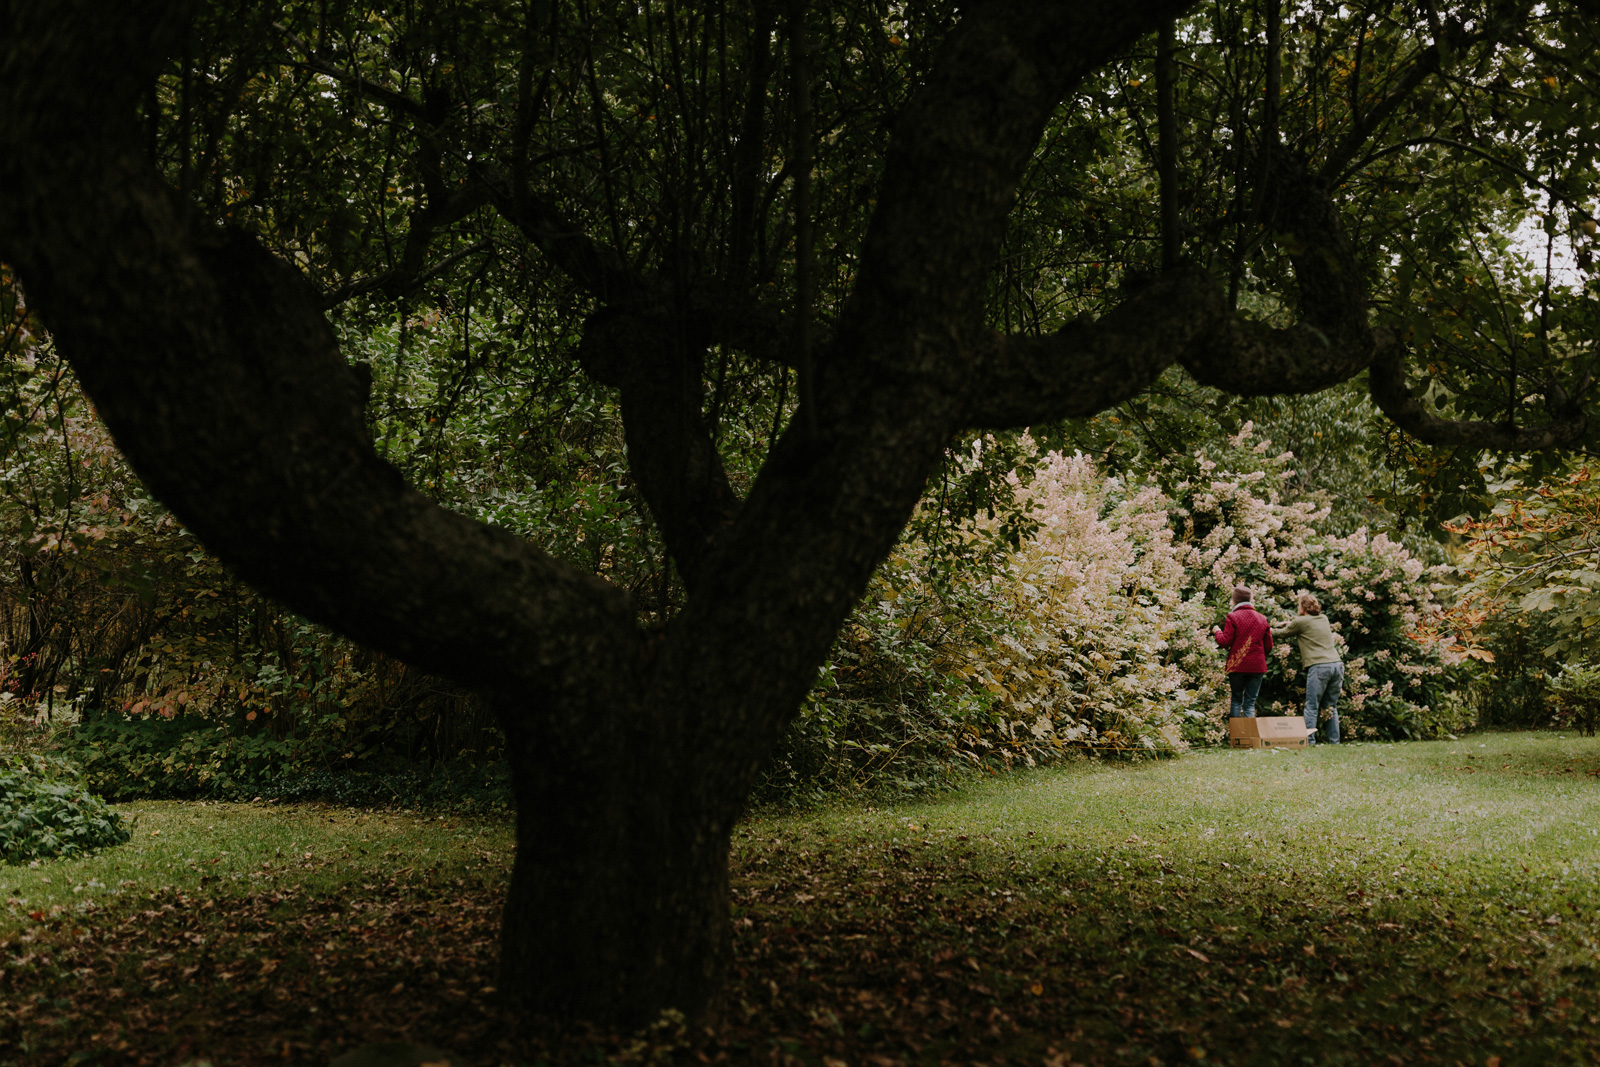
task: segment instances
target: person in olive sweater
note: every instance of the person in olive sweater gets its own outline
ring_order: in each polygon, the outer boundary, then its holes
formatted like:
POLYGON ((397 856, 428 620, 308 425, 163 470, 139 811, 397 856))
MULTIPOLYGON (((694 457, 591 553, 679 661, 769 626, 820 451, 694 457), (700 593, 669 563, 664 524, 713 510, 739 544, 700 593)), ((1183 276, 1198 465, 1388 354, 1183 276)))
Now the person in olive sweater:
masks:
POLYGON ((1213 637, 1219 645, 1228 650, 1226 670, 1230 689, 1230 717, 1255 717, 1255 705, 1267 668, 1266 653, 1272 649, 1273 639, 1268 620, 1253 608, 1251 590, 1241 585, 1235 587, 1232 594, 1232 607, 1222 627, 1213 630, 1213 637))
POLYGON ((1312 745, 1316 743, 1315 733, 1320 713, 1326 722, 1327 741, 1332 744, 1340 743, 1340 730, 1337 705, 1345 674, 1333 633, 1317 599, 1309 594, 1302 594, 1298 600, 1298 616, 1284 626, 1271 628, 1271 633, 1278 638, 1293 637, 1297 639, 1302 664, 1306 677, 1305 723, 1312 745))

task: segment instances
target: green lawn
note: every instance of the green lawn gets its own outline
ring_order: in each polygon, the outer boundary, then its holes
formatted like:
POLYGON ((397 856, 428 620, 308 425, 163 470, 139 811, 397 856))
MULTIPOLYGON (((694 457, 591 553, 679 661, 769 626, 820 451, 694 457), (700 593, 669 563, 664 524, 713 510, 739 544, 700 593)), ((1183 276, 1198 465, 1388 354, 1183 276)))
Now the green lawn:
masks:
POLYGON ((30 911, 60 915, 116 905, 125 895, 138 899, 154 891, 199 896, 243 893, 285 885, 312 896, 338 893, 361 881, 424 870, 432 877, 454 878, 486 858, 503 859, 512 847, 508 824, 479 824, 457 818, 313 806, 156 801, 116 805, 132 833, 129 843, 87 858, 21 867, 0 867, 0 897, 8 905, 0 918, 0 938, 28 924, 30 911))
POLYGON ((90 859, 0 870, 0 940, 8 965, 0 975, 0 1063, 248 1063, 322 1063, 354 1044, 397 1037, 439 1045, 471 1063, 686 1060, 863 1067, 897 1064, 1401 1063, 1538 1064, 1600 1061, 1600 922, 1595 907, 1600 855, 1600 741, 1526 733, 1407 745, 1355 745, 1302 752, 1216 751, 1136 765, 1079 764, 994 779, 939 800, 748 819, 735 833, 735 961, 724 1018, 713 1033, 682 1035, 666 1024, 643 1042, 583 1035, 522 1049, 497 1044, 503 1022, 489 1001, 497 907, 509 859, 509 826, 407 814, 259 805, 140 804, 131 844, 90 859))
POLYGON ((1082 765, 1005 779, 938 802, 754 822, 738 837, 739 914, 753 923, 739 943, 749 1006, 798 1046, 854 1063, 871 1054, 924 1062, 1262 1063, 1590 1063, 1600 1060, 1596 880, 1600 867, 1600 741, 1522 733, 1467 737, 1457 742, 1327 747, 1302 752, 1221 750, 1135 766, 1082 765), (773 970, 791 979, 762 999, 759 986, 773 970))
POLYGON ((324 1063, 351 1045, 416 1035, 469 1047, 490 1041, 499 1020, 479 1007, 492 980, 496 934, 512 843, 509 822, 301 805, 142 802, 117 805, 131 824, 131 841, 93 857, 0 869, 0 960, 0 1064, 132 1063, 165 1065, 324 1063))

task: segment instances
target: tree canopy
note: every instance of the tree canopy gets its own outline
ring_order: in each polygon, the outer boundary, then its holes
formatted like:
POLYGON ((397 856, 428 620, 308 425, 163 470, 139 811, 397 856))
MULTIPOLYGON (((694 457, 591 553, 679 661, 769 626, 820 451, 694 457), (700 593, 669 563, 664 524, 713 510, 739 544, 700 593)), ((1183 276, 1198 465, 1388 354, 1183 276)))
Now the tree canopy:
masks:
POLYGON ((4 297, 13 336, 47 329, 142 480, 213 553, 270 597, 357 640, 487 693, 498 706, 516 773, 519 855, 506 913, 503 990, 540 1011, 617 1020, 713 1006, 727 950, 727 835, 766 756, 796 711, 841 622, 897 539, 950 444, 965 432, 1049 425, 1199 385, 1242 397, 1305 394, 1362 379, 1396 435, 1390 452, 1420 508, 1450 514, 1481 492, 1480 454, 1587 447, 1592 399, 1595 27, 1577 7, 1491 0, 1454 4, 921 2, 590 5, 585 1, 205 5, 0 2, 0 256, 21 283, 4 297), (561 461, 559 414, 577 409, 619 432, 648 573, 583 556, 582 540, 519 528, 519 504, 461 515, 435 459, 448 439, 548 487, 583 480, 561 461), (421 332, 446 351, 432 388, 418 391, 401 371, 421 332), (1543 236, 1542 260, 1515 236, 1530 218, 1543 236), (491 390, 506 400, 467 413, 462 397, 491 390), (407 430, 372 435, 376 405, 407 430))

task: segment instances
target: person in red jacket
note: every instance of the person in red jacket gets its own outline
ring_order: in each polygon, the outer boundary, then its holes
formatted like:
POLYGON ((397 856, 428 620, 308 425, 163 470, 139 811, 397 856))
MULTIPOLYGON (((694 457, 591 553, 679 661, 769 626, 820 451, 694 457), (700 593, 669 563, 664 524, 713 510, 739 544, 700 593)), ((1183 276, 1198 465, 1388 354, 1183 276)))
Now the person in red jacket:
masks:
POLYGON ((1273 641, 1269 621, 1253 608, 1251 590, 1239 584, 1232 592, 1232 608, 1222 627, 1213 631, 1213 637, 1220 646, 1228 650, 1226 667, 1230 690, 1230 717, 1255 717, 1255 705, 1267 667, 1266 654, 1272 647, 1273 641))

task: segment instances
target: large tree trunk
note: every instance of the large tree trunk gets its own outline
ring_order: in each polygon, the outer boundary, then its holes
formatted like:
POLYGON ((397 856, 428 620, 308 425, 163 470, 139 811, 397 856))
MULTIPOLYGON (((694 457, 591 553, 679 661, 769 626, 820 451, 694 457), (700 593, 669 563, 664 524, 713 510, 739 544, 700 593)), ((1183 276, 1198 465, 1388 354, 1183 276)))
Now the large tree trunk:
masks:
POLYGON ((504 912, 499 993, 517 1007, 553 1017, 599 1020, 629 1028, 649 1023, 665 1008, 677 1009, 692 1019, 710 1017, 717 1000, 728 960, 728 827, 703 819, 665 832, 658 817, 641 817, 624 827, 596 827, 589 806, 568 803, 560 807, 518 808, 516 862, 504 912))
MULTIPOLYGON (((729 948, 727 859, 732 813, 720 790, 708 790, 704 769, 678 741, 644 728, 619 737, 603 719, 617 712, 588 702, 577 721, 591 724, 585 736, 559 736, 529 726, 538 720, 521 709, 505 716, 517 809, 517 853, 505 909, 499 990, 509 1003, 538 1014, 642 1026, 670 1006, 696 1018, 709 1012, 720 988, 729 948)), ((631 699, 637 724, 681 718, 645 714, 631 699)))

